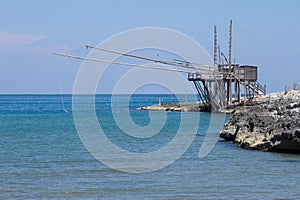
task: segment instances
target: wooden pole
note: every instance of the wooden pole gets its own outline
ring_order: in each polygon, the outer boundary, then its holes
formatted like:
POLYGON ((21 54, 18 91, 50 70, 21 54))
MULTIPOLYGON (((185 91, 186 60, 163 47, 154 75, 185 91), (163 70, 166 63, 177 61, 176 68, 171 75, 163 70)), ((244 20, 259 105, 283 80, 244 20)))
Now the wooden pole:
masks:
POLYGON ((218 27, 214 26, 214 65, 217 66, 217 62, 218 58, 217 60, 218 55, 216 54, 218 54, 217 41, 217 28, 218 27))
POLYGON ((229 40, 229 73, 230 71, 229 78, 229 103, 232 104, 232 75, 231 77, 232 69, 231 62, 232 46, 232 20, 230 20, 230 25, 229 40))
POLYGON ((115 64, 123 66, 137 67, 142 68, 152 69, 168 71, 175 72, 179 72, 195 74, 208 75, 214 75, 214 73, 223 74, 220 72, 216 72, 212 73, 206 72, 205 73, 201 72, 196 72, 187 70, 183 70, 171 68, 167 68, 154 66, 142 65, 130 63, 120 62, 116 61, 112 61, 100 59, 90 58, 78 56, 71 55, 67 54, 57 53, 53 53, 54 55, 59 56, 71 58, 76 59, 89 61, 102 63, 100 62, 115 64))
POLYGON ((246 67, 244 67, 244 109, 246 106, 247 93, 246 82, 246 67))
MULTIPOLYGON (((237 100, 238 90, 238 82, 235 76, 234 78, 234 92, 235 102, 237 100)), ((236 70, 236 66, 235 59, 234 59, 233 74, 235 75, 236 70)))
MULTIPOLYGON (((188 68, 198 70, 203 70, 210 71, 210 68, 215 66, 200 64, 198 63, 188 62, 192 65, 185 66, 181 63, 176 62, 172 62, 165 60, 161 60, 144 57, 131 54, 125 53, 120 52, 106 49, 101 48, 88 45, 86 45, 86 48, 90 48, 101 51, 110 53, 124 56, 129 57, 135 58, 137 59, 150 61, 155 63, 159 63, 167 65, 171 65, 175 66, 188 68), (196 66, 198 67, 195 67, 196 66)), ((216 68, 215 70, 217 70, 216 68)))

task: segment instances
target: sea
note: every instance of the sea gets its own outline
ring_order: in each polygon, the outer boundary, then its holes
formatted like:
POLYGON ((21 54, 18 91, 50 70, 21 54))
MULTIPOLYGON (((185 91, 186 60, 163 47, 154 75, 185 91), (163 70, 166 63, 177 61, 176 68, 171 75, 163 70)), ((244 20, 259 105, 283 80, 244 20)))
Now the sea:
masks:
MULTIPOLYGON (((184 153, 173 161, 160 168, 152 171, 135 173, 119 170, 96 158, 82 140, 75 124, 73 116, 72 95, 0 95, 0 200, 11 199, 300 199, 300 155, 254 151, 242 149, 233 144, 218 139, 211 151, 205 157, 199 158, 199 150, 209 129, 210 120, 214 114, 200 112, 199 122, 194 138, 184 153)), ((136 138, 125 133, 114 120, 111 95, 96 95, 94 108, 99 125, 112 143, 120 148, 137 154, 158 151, 168 145, 176 135, 182 114, 192 118, 199 113, 189 112, 185 113, 175 112, 166 112, 164 123, 156 135, 136 138)), ((140 107, 158 104, 190 101, 185 94, 180 97, 168 94, 154 94, 140 95, 136 94, 129 97, 129 106, 123 102, 129 96, 119 95, 114 103, 118 115, 126 111, 137 126, 142 127, 156 122, 151 120, 149 111, 135 109, 140 107)), ((158 154, 152 161, 159 162, 163 161, 158 154)), ((146 161, 139 165, 148 165, 146 161)), ((186 127, 187 134, 191 131, 186 127)))

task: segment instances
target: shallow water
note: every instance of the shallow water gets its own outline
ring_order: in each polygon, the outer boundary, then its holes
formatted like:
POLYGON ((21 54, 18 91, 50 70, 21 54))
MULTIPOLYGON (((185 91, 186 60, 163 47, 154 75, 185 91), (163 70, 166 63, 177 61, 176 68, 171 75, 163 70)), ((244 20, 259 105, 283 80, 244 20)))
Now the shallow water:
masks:
MULTIPOLYGON (((65 107, 69 112, 65 113, 62 108, 61 95, 0 95, 0 145, 1 149, 0 158, 0 199, 124 199, 265 199, 297 199, 300 195, 299 177, 300 173, 300 155, 284 154, 243 150, 232 144, 219 141, 208 155, 202 159, 198 158, 199 149, 207 131, 210 114, 201 113, 199 129, 191 146, 176 162, 160 170, 147 173, 136 174, 120 172, 104 165, 93 157, 84 147, 75 128, 72 114, 71 95, 63 95, 65 107)), ((180 117, 181 113, 167 113, 167 120, 165 125, 157 136, 147 139, 135 139, 123 134, 113 120, 110 108, 110 95, 97 95, 96 100, 96 108, 99 122, 111 141, 125 149, 135 152, 150 152, 161 148, 171 140, 178 127, 177 121, 180 117)), ((130 105, 130 114, 133 120, 139 125, 144 126, 151 122, 147 111, 137 111, 133 108, 158 103, 158 98, 163 98, 166 103, 177 100, 173 97, 166 95, 136 95, 131 98, 130 105)), ((123 111, 122 103, 123 95, 118 98, 117 106, 119 113, 123 111)))

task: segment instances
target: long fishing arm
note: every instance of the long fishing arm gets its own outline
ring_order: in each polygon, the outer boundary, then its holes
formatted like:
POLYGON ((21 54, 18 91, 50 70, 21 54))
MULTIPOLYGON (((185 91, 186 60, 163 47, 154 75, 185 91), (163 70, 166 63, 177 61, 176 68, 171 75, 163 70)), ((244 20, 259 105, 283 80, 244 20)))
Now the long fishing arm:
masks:
POLYGON ((189 64, 200 66, 198 67, 197 67, 189 65, 186 66, 176 62, 172 62, 164 60, 151 59, 151 58, 144 57, 131 54, 125 53, 120 52, 106 49, 92 46, 90 45, 86 45, 86 48, 91 48, 97 50, 114 54, 122 55, 123 56, 130 57, 138 59, 150 61, 152 62, 175 66, 187 68, 198 70, 211 71, 211 69, 206 69, 209 68, 215 68, 215 66, 203 65, 195 63, 191 63, 189 64))
MULTIPOLYGON (((166 68, 154 66, 138 65, 139 64, 127 63, 123 62, 111 61, 99 59, 90 58, 78 56, 71 55, 67 54, 57 53, 53 53, 54 55, 59 56, 71 58, 76 59, 89 61, 96 62, 102 62, 107 63, 120 65, 127 66, 143 68, 152 69, 168 71, 177 72, 189 73, 198 74, 200 73, 196 72, 184 70, 175 69, 171 68, 166 68)), ((207 74, 212 75, 212 73, 206 73, 207 74)), ((205 73, 203 73, 200 74, 203 74, 205 73)))

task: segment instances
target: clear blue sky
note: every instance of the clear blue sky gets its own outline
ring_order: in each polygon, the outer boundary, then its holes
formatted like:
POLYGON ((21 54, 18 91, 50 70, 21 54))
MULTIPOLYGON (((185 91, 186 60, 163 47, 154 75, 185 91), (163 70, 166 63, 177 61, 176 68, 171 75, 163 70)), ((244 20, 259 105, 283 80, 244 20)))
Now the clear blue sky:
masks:
POLYGON ((203 1, 199 0, 182 1, 176 0, 153 0, 149 1, 131 0, 87 1, 71 0, 56 0, 48 1, 28 0, 24 1, 14 0, 1 0, 0 13, 0 93, 60 93, 58 80, 62 81, 62 89, 64 93, 71 93, 75 76, 80 65, 79 61, 66 60, 58 63, 52 54, 53 51, 64 51, 74 54, 85 55, 89 52, 83 48, 85 44, 97 44, 112 35, 129 29, 141 27, 161 27, 173 29, 189 35, 202 45, 212 56, 213 38, 213 25, 218 25, 220 45, 225 49, 228 43, 228 30, 229 20, 233 19, 233 56, 238 63, 258 65, 260 82, 267 84, 269 92, 280 91, 287 85, 291 86, 293 82, 300 83, 299 77, 300 73, 298 58, 300 54, 300 11, 300 1, 294 0, 285 1, 259 0, 228 0, 224 1, 208 0, 203 1))

